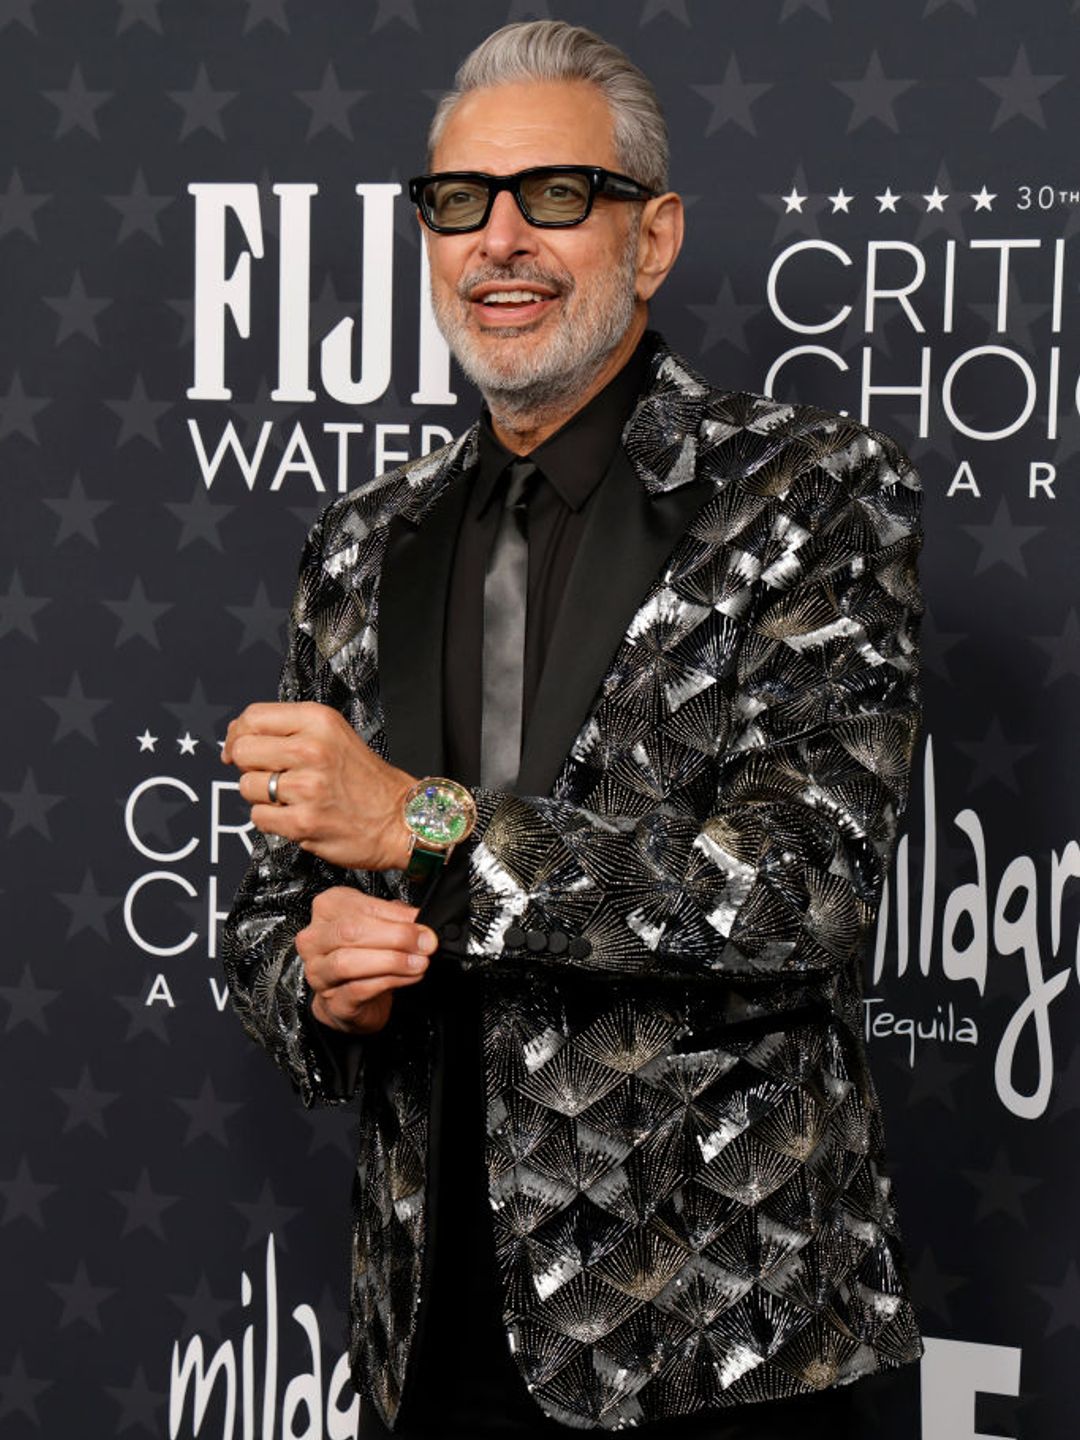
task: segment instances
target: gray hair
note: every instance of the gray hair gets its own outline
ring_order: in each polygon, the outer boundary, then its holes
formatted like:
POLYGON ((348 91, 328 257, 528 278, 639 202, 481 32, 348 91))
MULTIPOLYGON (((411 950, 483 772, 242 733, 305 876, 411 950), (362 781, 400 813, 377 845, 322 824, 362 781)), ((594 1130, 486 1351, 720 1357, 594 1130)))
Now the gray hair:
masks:
POLYGON ((463 60, 456 74, 454 89, 442 96, 431 122, 428 139, 428 165, 450 115, 462 98, 471 91, 524 81, 587 81, 601 90, 611 108, 614 125, 614 144, 619 164, 628 175, 658 192, 666 191, 669 153, 667 128, 653 85, 622 51, 588 29, 561 21, 537 21, 509 24, 490 35, 463 60))

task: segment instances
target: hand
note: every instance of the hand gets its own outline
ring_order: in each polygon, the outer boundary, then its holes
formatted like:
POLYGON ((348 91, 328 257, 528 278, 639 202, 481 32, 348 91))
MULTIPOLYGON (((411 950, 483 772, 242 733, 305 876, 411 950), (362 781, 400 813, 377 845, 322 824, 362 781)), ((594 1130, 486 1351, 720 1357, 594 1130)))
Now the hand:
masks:
POLYGON ((337 866, 369 870, 404 869, 409 863, 409 833, 402 819, 402 800, 415 779, 376 756, 335 708, 313 702, 251 704, 229 725, 221 759, 241 770, 240 793, 251 805, 251 820, 262 832, 280 835, 337 866), (269 780, 275 771, 278 775, 277 803, 269 803, 269 780))
POLYGON ((308 983, 314 992, 311 1007, 314 1018, 333 1029, 366 1035, 381 1029, 389 1019, 393 989, 411 985, 424 977, 430 955, 437 947, 437 938, 430 928, 412 923, 418 911, 402 902, 378 899, 347 887, 334 887, 319 894, 314 900, 310 924, 296 935, 296 944, 308 983))

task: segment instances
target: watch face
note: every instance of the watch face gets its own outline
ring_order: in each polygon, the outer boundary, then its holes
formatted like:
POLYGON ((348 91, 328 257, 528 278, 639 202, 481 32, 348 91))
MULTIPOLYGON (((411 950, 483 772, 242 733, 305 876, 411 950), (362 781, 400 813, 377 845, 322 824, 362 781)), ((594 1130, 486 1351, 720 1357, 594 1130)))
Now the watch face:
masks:
POLYGON ((475 820, 475 806, 467 790, 453 782, 439 779, 426 779, 412 789, 406 798, 404 814, 407 825, 423 843, 438 848, 447 848, 469 835, 475 820))

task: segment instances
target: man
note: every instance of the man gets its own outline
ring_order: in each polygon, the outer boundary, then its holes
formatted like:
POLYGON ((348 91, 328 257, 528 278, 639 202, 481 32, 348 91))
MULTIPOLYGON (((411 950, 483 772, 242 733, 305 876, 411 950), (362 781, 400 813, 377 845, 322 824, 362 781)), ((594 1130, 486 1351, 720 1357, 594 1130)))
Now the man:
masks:
POLYGON ((362 1123, 355 1192, 352 1354, 367 1435, 559 1434, 566 1426, 714 1436, 844 1435, 848 1381, 904 1365, 920 1354, 881 1157, 880 1119, 860 1033, 859 967, 903 804, 915 731, 917 481, 890 441, 824 412, 711 389, 646 330, 647 305, 678 256, 684 216, 666 181, 666 135, 651 87, 625 57, 589 32, 556 21, 506 26, 467 58, 433 122, 427 174, 413 181, 441 329, 486 401, 485 417, 457 442, 339 499, 313 528, 303 559, 279 704, 250 706, 230 727, 225 747, 262 836, 227 927, 227 968, 238 1013, 310 1103, 356 1098, 362 1123))

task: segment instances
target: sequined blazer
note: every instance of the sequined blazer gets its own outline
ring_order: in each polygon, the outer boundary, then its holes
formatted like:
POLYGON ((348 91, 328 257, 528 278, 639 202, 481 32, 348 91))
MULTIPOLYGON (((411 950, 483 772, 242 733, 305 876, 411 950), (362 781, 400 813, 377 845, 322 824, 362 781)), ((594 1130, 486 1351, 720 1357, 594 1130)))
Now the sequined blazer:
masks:
MULTIPOLYGON (((917 722, 919 484, 907 460, 888 438, 821 410, 711 388, 657 338, 648 379, 579 546, 535 703, 517 794, 478 790, 479 825, 468 847, 469 924, 455 944, 482 1003, 489 1191, 508 1342, 527 1388, 544 1412, 570 1427, 618 1429, 666 1416, 804 1393, 914 1360, 921 1352, 883 1159, 881 1118, 861 1033, 860 971, 905 797, 917 722)), ((440 1084, 434 1019, 421 984, 397 992, 387 1029, 354 1045, 354 1064, 329 1064, 293 942, 317 891, 344 882, 387 897, 408 898, 400 874, 343 872, 274 837, 260 838, 225 930, 225 965, 241 1022, 283 1068, 307 1104, 353 1101, 361 1122, 354 1195, 351 1349, 355 1378, 392 1428, 416 1343, 431 1252, 428 1158, 440 1084)), ((415 775, 439 772, 442 619, 453 544, 477 451, 475 426, 457 441, 337 499, 313 527, 302 560, 280 696, 335 705, 374 750, 415 775)))

